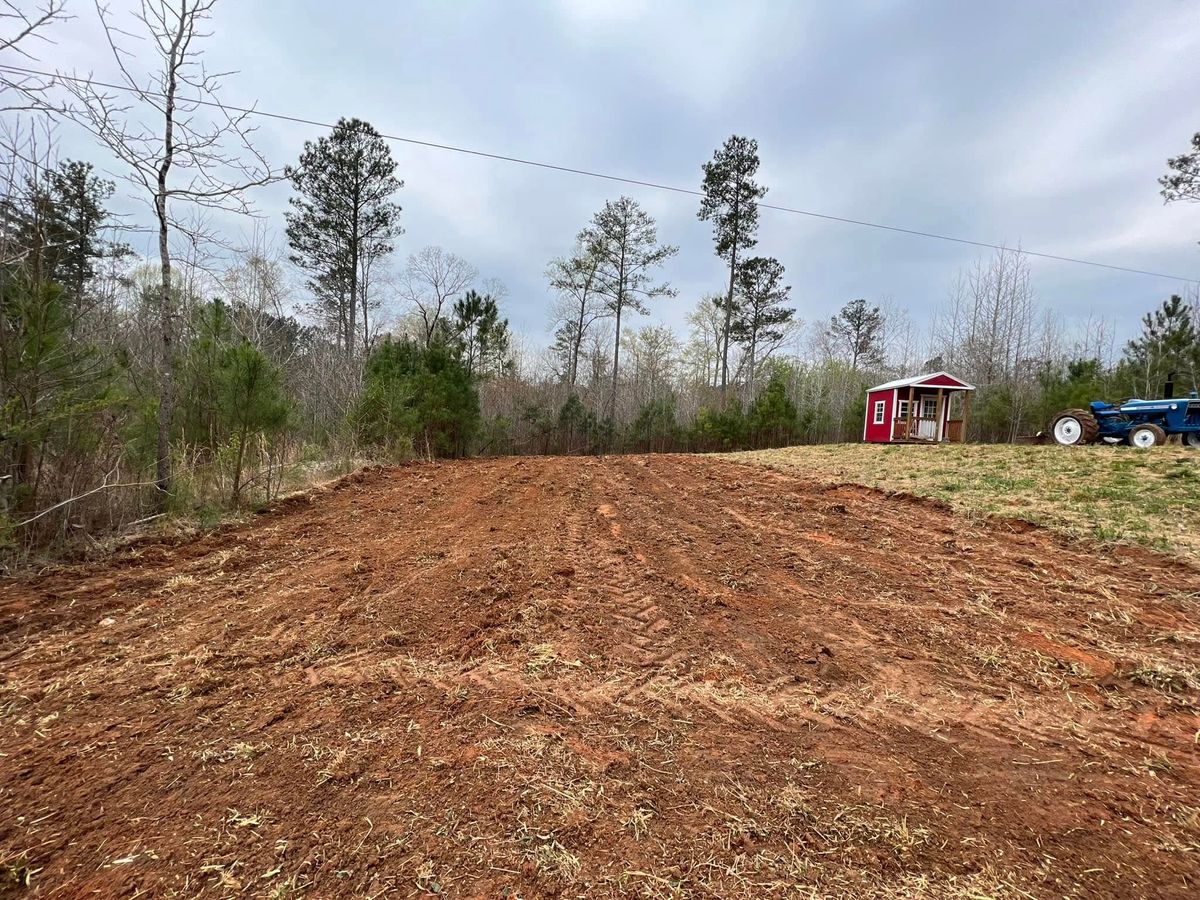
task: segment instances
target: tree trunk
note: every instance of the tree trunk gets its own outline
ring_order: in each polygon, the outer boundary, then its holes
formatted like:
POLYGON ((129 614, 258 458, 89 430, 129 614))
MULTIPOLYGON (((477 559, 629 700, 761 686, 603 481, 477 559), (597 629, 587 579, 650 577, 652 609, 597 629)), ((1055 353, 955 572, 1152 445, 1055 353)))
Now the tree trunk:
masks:
POLYGON ((628 218, 626 218, 622 226, 620 259, 617 271, 617 282, 615 336, 615 340, 612 385, 610 400, 610 419, 615 425, 615 406, 619 366, 620 326, 621 313, 624 305, 625 288, 627 284, 626 255, 628 244, 628 218))
POLYGON ((756 338, 757 328, 754 329, 751 340, 749 351, 748 380, 747 400, 752 404, 755 398, 756 350, 757 343, 756 338))
POLYGON ((160 343, 161 360, 156 457, 156 488, 158 492, 158 507, 160 512, 165 512, 171 488, 170 440, 173 416, 174 395, 173 386, 174 363, 173 304, 171 293, 172 271, 168 240, 168 227, 166 219, 165 167, 160 170, 160 193, 156 203, 160 211, 159 245, 161 274, 160 343))
MULTIPOLYGON (((14 480, 18 498, 15 510, 24 516, 36 509, 37 490, 31 475, 33 468, 34 453, 32 441, 26 438, 19 439, 15 455, 16 469, 14 480)), ((37 414, 35 410, 30 410, 27 416, 26 422, 35 422, 37 414)))
POLYGON ((244 424, 239 433, 238 445, 233 476, 233 480, 231 502, 234 507, 238 506, 240 502, 241 475, 244 462, 244 454, 247 436, 247 428, 244 424))
POLYGON ((727 405, 728 391, 728 349, 733 305, 736 268, 737 251, 740 238, 740 196, 739 189, 740 185, 735 183, 735 193, 732 213, 733 221, 732 238, 730 252, 730 272, 723 332, 721 374, 721 385, 723 405, 727 405))
POLYGON ((361 323, 363 331, 363 338, 360 345, 364 356, 370 351, 370 336, 368 306, 370 291, 370 259, 363 259, 362 270, 358 283, 358 290, 361 301, 361 323))
POLYGON ((721 375, 721 389, 723 397, 727 397, 728 377, 728 349, 732 315, 736 266, 736 239, 731 250, 730 273, 722 338, 721 375))
POLYGON ((179 24, 169 52, 164 111, 164 140, 162 160, 158 168, 155 198, 155 209, 159 226, 159 246, 161 277, 160 320, 160 347, 162 355, 160 375, 159 405, 157 420, 156 473, 157 507, 159 512, 166 511, 172 484, 170 445, 174 400, 173 380, 174 368, 173 303, 171 293, 172 270, 169 243, 168 197, 167 180, 174 156, 174 119, 179 49, 187 29, 188 15, 185 7, 180 15, 179 24))
POLYGON ((350 294, 347 314, 346 359, 353 359, 358 297, 359 275, 358 269, 359 255, 358 219, 359 213, 359 205, 356 187, 354 209, 354 220, 351 225, 349 274, 350 280, 350 294))
POLYGON ((86 282, 83 263, 86 242, 84 236, 86 226, 77 220, 73 225, 79 236, 76 246, 77 263, 74 268, 72 281, 73 303, 70 322, 70 335, 73 340, 77 335, 77 329, 84 305, 83 295, 86 282))
POLYGON ((611 421, 615 422, 615 405, 619 366, 620 326, 622 307, 623 306, 622 299, 619 298, 616 307, 616 321, 615 329, 616 335, 615 340, 613 370, 609 407, 609 416, 611 421))
POLYGON ((581 349, 584 328, 583 323, 583 313, 581 307, 581 315, 576 326, 569 367, 569 388, 573 394, 577 380, 578 374, 578 360, 581 349))

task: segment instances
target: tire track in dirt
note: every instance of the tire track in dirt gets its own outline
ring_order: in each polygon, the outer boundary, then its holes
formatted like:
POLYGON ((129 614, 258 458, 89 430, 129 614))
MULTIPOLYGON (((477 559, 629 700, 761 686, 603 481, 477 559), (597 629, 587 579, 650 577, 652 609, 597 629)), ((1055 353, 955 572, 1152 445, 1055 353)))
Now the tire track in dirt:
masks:
MULTIPOLYGON (((833 659, 855 659, 855 668, 830 681, 828 671, 818 672, 816 681, 795 675, 789 660, 777 654, 755 653, 741 641, 738 655, 759 698, 774 706, 796 693, 815 708, 809 722, 861 733, 867 741, 886 741, 915 729, 931 741, 965 747, 981 740, 1011 749, 1058 745, 1058 738, 1046 735, 1056 716, 1006 715, 1002 688, 980 695, 978 678, 962 678, 961 661, 948 666, 946 647, 935 645, 917 653, 900 635, 923 629, 932 614, 956 610, 961 601, 946 597, 939 585, 955 576, 959 544, 988 539, 984 532, 955 520, 933 505, 905 504, 906 517, 892 521, 856 515, 855 506, 877 505, 879 498, 855 489, 797 489, 795 480, 734 466, 735 478, 710 476, 682 497, 671 456, 627 462, 625 470, 638 480, 639 523, 696 519, 726 524, 717 531, 742 533, 741 542, 753 546, 802 545, 807 568, 818 573, 836 572, 841 582, 824 593, 767 562, 764 580, 735 595, 756 606, 769 605, 788 619, 811 622, 817 610, 832 625, 810 635, 817 647, 834 647, 833 659), (912 587, 910 579, 893 579, 891 553, 916 531, 946 534, 925 592, 932 588, 932 603, 906 602, 912 587), (894 598, 886 601, 843 596, 847 571, 871 576, 872 593, 894 598), (803 516, 794 520, 779 513, 779 501, 796 492, 804 499, 803 516), (768 504, 764 489, 777 493, 768 504), (853 537, 842 535, 848 524, 853 537)), ((1032 568, 1008 559, 1024 560, 1046 535, 1014 535, 1009 543, 1021 549, 993 554, 987 560, 1008 578, 1028 582, 1032 568)), ((726 567, 735 559, 728 541, 719 540, 706 546, 688 545, 692 565, 716 558, 726 567)), ((989 621, 998 635, 1011 637, 1045 621, 1023 617, 1014 623, 989 621)), ((777 728, 778 713, 752 719, 753 723, 777 728)), ((668 552, 678 558, 680 545, 673 543, 668 552)), ((1038 593, 1045 587, 1035 582, 1029 589, 1038 593)), ((861 579, 852 588, 861 591, 861 579)))
MULTIPOLYGON (((807 678, 792 665, 785 665, 763 653, 750 631, 738 637, 736 650, 740 679, 715 685, 707 679, 680 679, 691 667, 690 663, 719 646, 700 631, 689 649, 676 649, 677 638, 673 637, 670 648, 646 664, 663 664, 639 685, 631 697, 658 695, 668 698, 676 715, 692 717, 697 710, 722 726, 784 733, 815 728, 845 728, 845 722, 819 711, 807 678), (680 662, 690 662, 680 671, 680 662)), ((610 491, 624 495, 630 525, 621 533, 626 536, 634 558, 651 566, 650 571, 688 572, 687 588, 712 603, 712 610, 726 609, 736 602, 736 592, 722 581, 722 573, 703 568, 704 559, 723 554, 704 540, 705 530, 695 522, 723 522, 730 518, 738 528, 752 523, 724 506, 716 505, 708 495, 685 489, 663 469, 659 459, 616 459, 611 462, 610 491), (648 523, 668 523, 676 531, 651 527, 648 523)), ((827 674, 830 656, 822 654, 820 642, 815 642, 813 664, 827 674)), ((690 609, 680 614, 690 630, 697 626, 695 614, 690 609)), ((658 605, 641 613, 642 619, 664 615, 658 605)), ((669 619, 659 619, 665 632, 669 619)))
POLYGON ((616 668, 615 676, 585 693, 583 702, 588 708, 610 705, 624 712, 639 715, 643 712, 639 704, 667 675, 686 663, 686 653, 678 648, 678 622, 673 623, 658 602, 665 587, 649 567, 647 558, 626 534, 625 496, 627 490, 620 472, 608 464, 593 464, 594 473, 588 484, 587 503, 594 511, 591 527, 580 534, 581 554, 592 563, 586 582, 591 592, 601 599, 601 608, 611 626, 614 644, 609 655, 616 668))
POLYGON ((826 896, 863 896, 885 884, 929 884, 929 896, 952 896, 967 876, 976 895, 1003 896, 1009 883, 1038 896, 1177 896, 1197 878, 1188 810, 1200 809, 1199 695, 1185 683, 1192 633, 1200 633, 1200 573, 1144 552, 1110 554, 1033 531, 962 519, 937 506, 851 487, 823 488, 780 474, 698 456, 473 460, 372 471, 244 524, 183 543, 146 544, 105 563, 0 584, 7 647, 0 656, 0 804, 15 814, 0 822, 0 861, 31 853, 36 894, 251 893, 285 877, 314 895, 410 893, 434 879, 451 896, 628 896, 678 882, 681 895, 773 897, 802 882, 826 896))

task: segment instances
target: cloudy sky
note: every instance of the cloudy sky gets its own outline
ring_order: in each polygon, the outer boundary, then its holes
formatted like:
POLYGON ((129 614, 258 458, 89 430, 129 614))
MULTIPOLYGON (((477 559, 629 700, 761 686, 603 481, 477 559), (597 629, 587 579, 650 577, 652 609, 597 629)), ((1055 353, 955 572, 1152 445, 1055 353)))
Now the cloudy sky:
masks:
MULTIPOLYGON (((206 50, 210 69, 238 70, 225 81, 224 100, 324 122, 358 115, 382 132, 690 188, 699 187, 701 165, 731 132, 757 138, 771 203, 1200 279, 1200 204, 1163 206, 1155 180, 1200 127, 1200 8, 1196 0, 945 2, 640 2, 625 0, 501 3, 362 0, 222 0, 206 50)), ((659 302, 651 319, 682 327, 688 308, 724 281, 707 224, 696 220, 697 198, 396 143, 406 234, 398 241, 395 264, 425 245, 441 245, 509 285, 507 312, 516 328, 541 341, 550 301, 541 273, 605 199, 628 192, 657 217, 662 238, 681 247, 665 272, 680 294, 659 302)), ((921 324, 942 301, 957 271, 981 253, 973 248, 764 210, 758 250, 785 263, 799 314, 809 322, 826 318, 851 297, 889 298, 921 324)), ((1184 286, 1181 282, 1035 259, 1032 270, 1038 297, 1070 326, 1094 315, 1109 317, 1126 334, 1143 311, 1184 286)), ((115 75, 89 1, 74 0, 75 20, 58 29, 56 46, 42 50, 46 64, 108 78, 115 75)), ((257 138, 272 162, 288 164, 320 129, 264 120, 257 138)), ((282 184, 260 192, 256 201, 279 242, 288 189, 282 184)), ((112 167, 85 139, 62 132, 67 152, 112 167)))

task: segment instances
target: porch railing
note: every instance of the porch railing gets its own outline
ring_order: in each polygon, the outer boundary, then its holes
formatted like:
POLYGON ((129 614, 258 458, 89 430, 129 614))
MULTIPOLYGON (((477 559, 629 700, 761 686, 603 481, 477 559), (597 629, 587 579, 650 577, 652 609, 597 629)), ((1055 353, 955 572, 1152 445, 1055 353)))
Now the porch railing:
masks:
POLYGON ((898 440, 921 440, 936 441, 938 433, 938 419, 915 416, 910 420, 903 418, 895 420, 893 428, 893 439, 898 440))
MULTIPOLYGON (((895 419, 893 427, 893 440, 917 440, 936 441, 938 432, 938 422, 937 418, 913 417, 911 423, 906 419, 895 419)), ((942 441, 961 443, 964 439, 964 419, 950 419, 946 423, 942 441)))

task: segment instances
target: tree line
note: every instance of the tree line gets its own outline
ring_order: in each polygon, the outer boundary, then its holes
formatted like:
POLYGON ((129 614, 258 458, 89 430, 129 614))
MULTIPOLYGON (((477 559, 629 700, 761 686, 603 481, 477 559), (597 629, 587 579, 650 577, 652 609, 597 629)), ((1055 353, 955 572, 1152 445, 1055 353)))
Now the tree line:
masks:
MULTIPOLYGON (((1200 371, 1200 297, 1172 296, 1145 315, 1140 336, 1117 349, 1106 321, 1070 333, 1037 301, 1027 260, 1018 248, 984 256, 951 280, 946 300, 926 329, 887 299, 852 298, 829 321, 802 322, 781 260, 754 254, 759 230, 759 149, 754 139, 734 134, 701 166, 699 218, 712 224, 713 249, 727 274, 711 293, 692 299, 686 334, 637 320, 677 292, 664 276, 679 248, 661 239, 655 219, 631 196, 607 200, 545 267, 550 346, 514 334, 503 312, 508 290, 453 252, 429 245, 392 264, 402 227, 401 180, 387 142, 367 121, 346 118, 301 148, 294 163, 276 168, 257 151, 248 117, 218 105, 220 83, 199 65, 212 4, 147 3, 135 21, 157 53, 150 77, 139 82, 122 67, 130 87, 155 100, 145 110, 90 82, 73 82, 63 97, 48 83, 25 79, 7 84, 37 117, 18 119, 6 131, 0 202, 0 365, 4 390, 0 448, 0 540, 14 547, 33 548, 179 512, 215 519, 224 509, 267 501, 287 488, 359 460, 452 457, 476 454, 720 450, 859 438, 867 386, 898 375, 945 368, 979 386, 970 438, 998 442, 1038 429, 1057 408, 1118 395, 1154 396, 1171 376, 1182 389, 1195 389, 1200 371), (131 224, 111 210, 120 185, 84 160, 58 160, 47 118, 83 126, 118 165, 122 195, 143 201, 149 211, 157 258, 142 258, 130 249, 131 224), (231 249, 209 213, 251 213, 254 189, 280 180, 292 188, 282 227, 287 250, 276 249, 260 220, 248 247, 231 249)), ((1200 199, 1200 135, 1192 153, 1170 160, 1161 188, 1167 201, 1200 199)), ((117 53, 132 26, 101 18, 117 53)), ((52 5, 34 29, 52 25, 61 7, 52 5)))

